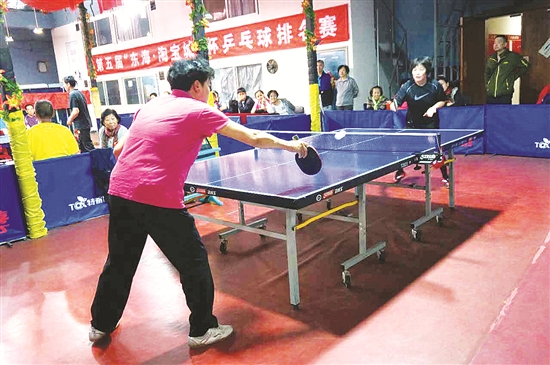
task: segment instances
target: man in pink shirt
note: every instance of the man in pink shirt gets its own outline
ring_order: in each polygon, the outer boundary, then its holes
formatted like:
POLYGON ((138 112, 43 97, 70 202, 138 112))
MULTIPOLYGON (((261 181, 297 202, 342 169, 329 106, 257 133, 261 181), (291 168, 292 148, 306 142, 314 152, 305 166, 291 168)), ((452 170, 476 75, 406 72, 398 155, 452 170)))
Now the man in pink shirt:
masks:
POLYGON ((191 314, 189 318, 190 328, 188 343, 191 349, 212 344, 227 338, 234 331, 231 326, 218 324, 217 318, 213 315, 214 285, 206 251, 192 217, 185 208, 183 186, 189 171, 199 152, 203 139, 216 132, 256 147, 265 148, 279 148, 298 153, 301 158, 307 155, 307 145, 301 141, 284 141, 264 132, 252 130, 233 122, 221 112, 206 104, 210 91, 210 81, 215 71, 203 60, 176 60, 169 70, 168 78, 172 91, 172 95, 152 99, 135 114, 133 123, 127 134, 120 140, 114 151, 119 160, 111 173, 110 184, 109 253, 99 280, 91 310, 92 316, 89 338, 94 343, 108 336, 117 326, 127 302, 132 281, 148 235, 152 238, 180 274, 180 279, 191 314))

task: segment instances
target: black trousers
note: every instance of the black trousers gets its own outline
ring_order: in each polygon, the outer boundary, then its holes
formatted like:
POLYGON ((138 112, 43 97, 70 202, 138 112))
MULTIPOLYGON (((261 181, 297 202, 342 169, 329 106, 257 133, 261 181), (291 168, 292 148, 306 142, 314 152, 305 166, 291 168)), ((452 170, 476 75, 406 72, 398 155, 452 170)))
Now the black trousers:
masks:
MULTIPOLYGON (((438 129, 439 127, 439 120, 434 117, 434 121, 430 124, 426 125, 416 126, 412 121, 408 119, 406 124, 406 128, 409 129, 438 129)), ((448 173, 447 166, 445 165, 440 168, 442 177, 443 179, 448 181, 449 178, 448 173)), ((400 170, 396 171, 396 175, 397 175, 403 172, 403 169, 398 169, 400 170)))
POLYGON ((90 132, 90 128, 85 128, 87 129, 78 129, 79 133, 78 138, 79 150, 80 148, 81 153, 89 152, 95 148, 91 139, 90 132))
POLYGON ((209 328, 218 327, 217 318, 213 315, 214 285, 206 250, 202 242, 193 217, 184 209, 167 209, 130 201, 111 195, 108 241, 109 253, 100 277, 91 309, 93 327, 104 332, 113 332, 122 315, 128 299, 132 282, 148 235, 152 238, 174 267, 179 271, 181 284, 191 313, 189 318, 190 326, 190 337, 202 336, 209 328))
POLYGON ((508 94, 510 95, 504 95, 497 97, 487 96, 487 100, 486 103, 489 104, 511 104, 512 102, 512 94, 508 94))

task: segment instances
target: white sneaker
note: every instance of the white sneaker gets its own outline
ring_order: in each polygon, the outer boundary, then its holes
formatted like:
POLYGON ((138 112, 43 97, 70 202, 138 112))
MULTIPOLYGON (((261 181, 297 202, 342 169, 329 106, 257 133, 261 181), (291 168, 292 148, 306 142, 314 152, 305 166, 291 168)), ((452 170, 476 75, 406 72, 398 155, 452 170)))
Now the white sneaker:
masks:
POLYGON ((197 348, 213 344, 223 340, 230 336, 233 332, 233 327, 229 325, 220 325, 217 327, 208 329, 206 333, 202 336, 194 337, 188 336, 188 344, 190 348, 197 348))
MULTIPOLYGON (((89 338, 90 342, 94 343, 99 341, 109 335, 110 334, 99 330, 98 330, 92 326, 91 325, 89 332, 89 338)), ((115 329, 117 329, 120 323, 120 320, 115 327, 115 329)))
POLYGON ((90 342, 94 343, 99 341, 109 334, 107 333, 96 329, 92 326, 91 325, 89 332, 89 338, 90 342))

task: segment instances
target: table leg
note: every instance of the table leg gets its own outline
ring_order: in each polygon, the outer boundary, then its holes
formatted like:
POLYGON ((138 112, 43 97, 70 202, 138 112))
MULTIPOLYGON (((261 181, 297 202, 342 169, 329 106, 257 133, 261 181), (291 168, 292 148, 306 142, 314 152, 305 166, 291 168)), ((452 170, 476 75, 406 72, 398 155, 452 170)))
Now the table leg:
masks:
POLYGON ((356 188, 356 194, 359 202, 358 205, 359 232, 359 253, 364 254, 367 249, 366 243, 367 239, 367 224, 366 201, 366 195, 365 186, 366 185, 362 184, 356 188))
POLYGON ((424 165, 425 179, 425 214, 426 216, 430 215, 432 209, 431 208, 431 165, 427 164, 424 165))
MULTIPOLYGON (((450 163, 449 164, 449 206, 450 208, 454 208, 455 204, 455 180, 454 167, 455 163, 454 161, 450 163)), ((454 158, 454 153, 452 147, 448 152, 448 156, 449 160, 455 159, 454 158)))
POLYGON ((299 288, 298 263, 297 256, 296 233, 294 229, 297 221, 296 214, 296 210, 286 209, 286 242, 287 250, 288 272, 290 295, 290 302, 294 309, 298 309, 300 301, 299 288))

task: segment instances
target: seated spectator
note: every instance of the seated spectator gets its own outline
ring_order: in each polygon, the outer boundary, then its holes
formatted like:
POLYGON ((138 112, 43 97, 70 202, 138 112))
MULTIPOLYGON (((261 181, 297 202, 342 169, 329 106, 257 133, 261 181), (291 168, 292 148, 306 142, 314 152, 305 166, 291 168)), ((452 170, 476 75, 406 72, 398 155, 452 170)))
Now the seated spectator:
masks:
POLYGON ((267 108, 269 104, 269 102, 265 96, 265 95, 262 90, 259 90, 255 92, 256 102, 253 107, 251 112, 254 113, 267 113, 267 108))
POLYGON ((388 98, 383 95, 383 89, 379 86, 374 86, 369 93, 371 95, 367 98, 367 102, 363 105, 365 110, 385 110, 387 105, 388 98))
POLYGON ((267 95, 270 100, 270 104, 267 107, 267 111, 271 114, 288 115, 295 114, 295 106, 287 100, 278 98, 279 94, 276 90, 270 90, 267 95))
POLYGON ((115 110, 111 109, 106 109, 101 115, 100 121, 102 126, 99 131, 99 148, 114 148, 118 142, 120 138, 126 134, 128 130, 126 127, 120 124, 120 118, 118 114, 115 110))
POLYGON ((213 99, 213 106, 219 110, 223 112, 227 110, 228 109, 228 105, 226 103, 222 102, 217 91, 212 91, 213 99))
POLYGON ((34 109, 39 120, 38 124, 27 130, 27 136, 30 150, 33 161, 41 160, 72 155, 79 152, 79 147, 74 136, 68 128, 59 124, 51 122, 54 114, 54 110, 52 104, 48 101, 44 100, 40 100, 35 103, 34 109))
POLYGON ((158 95, 156 92, 152 92, 152 94, 151 92, 148 98, 148 102, 149 101, 159 96, 158 95))
POLYGON ((443 75, 437 76, 437 80, 442 86, 444 90, 447 97, 446 106, 463 106, 467 105, 467 100, 460 92, 457 85, 453 83, 448 82, 447 78, 443 75))
POLYGON ((35 125, 36 125, 40 122, 39 121, 35 114, 35 110, 33 105, 28 103, 25 107, 25 113, 26 111, 25 120, 25 124, 27 128, 28 129, 35 125))
POLYGON ((230 100, 228 104, 228 109, 224 112, 229 113, 239 113, 239 105, 237 100, 230 100))
POLYGON ((550 84, 549 84, 544 88, 543 88, 537 100, 537 104, 550 104, 550 84))
POLYGON ((237 89, 237 95, 238 107, 239 113, 251 113, 251 111, 254 105, 255 104, 253 99, 249 96, 247 96, 246 90, 242 87, 241 87, 237 89))

